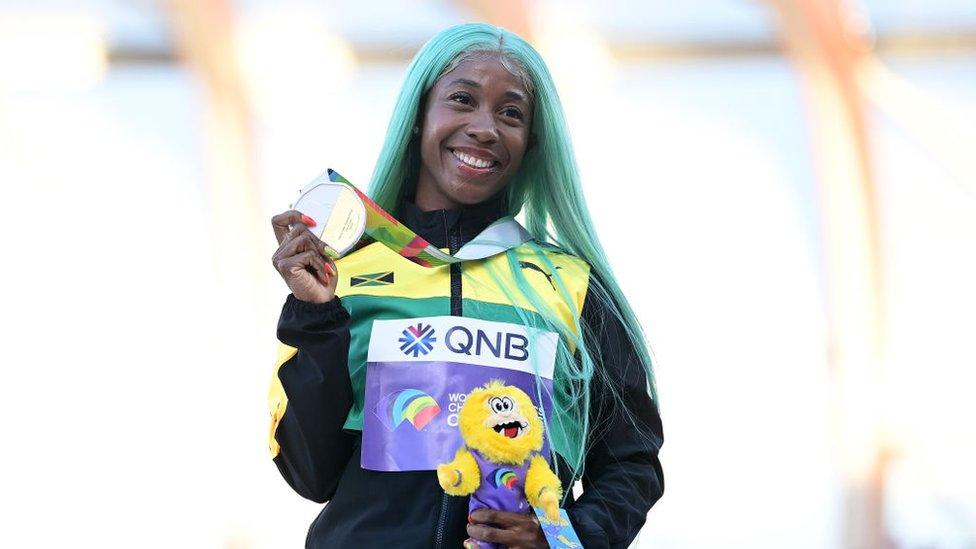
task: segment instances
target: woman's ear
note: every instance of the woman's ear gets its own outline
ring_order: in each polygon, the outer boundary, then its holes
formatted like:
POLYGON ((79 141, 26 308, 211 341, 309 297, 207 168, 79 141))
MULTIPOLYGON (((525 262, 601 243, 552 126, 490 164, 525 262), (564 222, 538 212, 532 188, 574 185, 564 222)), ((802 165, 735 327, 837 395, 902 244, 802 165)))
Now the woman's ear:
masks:
POLYGON ((427 96, 427 92, 421 95, 411 132, 410 138, 414 140, 419 139, 423 129, 423 125, 427 96))

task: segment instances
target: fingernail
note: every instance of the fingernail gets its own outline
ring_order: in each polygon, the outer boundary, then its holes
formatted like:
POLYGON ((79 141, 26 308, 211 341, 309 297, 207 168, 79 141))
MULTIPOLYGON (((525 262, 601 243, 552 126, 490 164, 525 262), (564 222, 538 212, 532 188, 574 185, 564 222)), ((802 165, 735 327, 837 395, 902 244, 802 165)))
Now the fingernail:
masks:
POLYGON ((303 223, 308 226, 312 227, 316 226, 316 222, 311 218, 308 216, 303 214, 301 217, 303 223))
POLYGON ((473 519, 470 513, 467 518, 468 519, 468 523, 471 524, 473 523, 473 519))
POLYGON ((335 272, 331 265, 327 263, 325 265, 326 272, 327 271, 330 276, 335 276, 335 272))
POLYGON ((323 249, 323 253, 328 256, 334 259, 338 259, 340 257, 339 256, 338 252, 329 246, 324 244, 323 249))

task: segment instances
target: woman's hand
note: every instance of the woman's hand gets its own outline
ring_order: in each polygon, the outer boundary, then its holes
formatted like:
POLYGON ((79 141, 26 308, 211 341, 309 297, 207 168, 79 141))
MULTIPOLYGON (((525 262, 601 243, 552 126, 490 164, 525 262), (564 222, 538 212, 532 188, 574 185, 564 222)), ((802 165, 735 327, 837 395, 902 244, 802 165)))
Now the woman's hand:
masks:
POLYGON ((534 513, 514 513, 485 509, 478 509, 471 513, 469 518, 472 523, 467 526, 467 534, 473 538, 487 542, 503 544, 510 549, 548 549, 549 546, 537 517, 534 513))
POLYGON ((333 250, 309 231, 307 227, 316 225, 312 219, 293 209, 272 217, 272 223, 279 246, 272 258, 273 264, 295 297, 303 301, 318 303, 328 302, 334 297, 338 278, 334 261, 329 256, 326 250, 333 250))

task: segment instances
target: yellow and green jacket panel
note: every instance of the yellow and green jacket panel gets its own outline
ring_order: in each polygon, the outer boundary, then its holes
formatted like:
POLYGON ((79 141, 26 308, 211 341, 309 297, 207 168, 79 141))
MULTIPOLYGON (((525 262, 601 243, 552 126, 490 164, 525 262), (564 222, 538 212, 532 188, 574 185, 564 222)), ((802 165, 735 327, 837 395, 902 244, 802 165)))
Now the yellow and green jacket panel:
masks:
MULTIPOLYGON (((348 357, 348 368, 353 391, 353 404, 343 427, 352 430, 362 430, 366 361, 372 322, 378 319, 401 319, 451 314, 450 266, 429 268, 418 265, 400 256, 380 243, 372 243, 336 261, 340 280, 336 292, 350 316, 350 343, 348 357)), ((588 288, 589 267, 585 262, 554 247, 524 244, 514 249, 516 264, 533 289, 574 333, 588 288), (539 258, 537 248, 551 262, 567 291, 570 301, 564 300, 549 266, 539 258)), ((467 261, 462 264, 462 308, 464 317, 521 324, 520 312, 541 321, 538 311, 519 291, 507 254, 500 254, 483 260, 467 261)), ((278 454, 279 448, 274 436, 276 427, 287 407, 287 399, 277 375, 278 369, 298 351, 283 343, 279 349, 269 398, 272 420, 269 444, 273 457, 278 454)), ((573 342, 563 341, 569 350, 574 350, 573 342)))

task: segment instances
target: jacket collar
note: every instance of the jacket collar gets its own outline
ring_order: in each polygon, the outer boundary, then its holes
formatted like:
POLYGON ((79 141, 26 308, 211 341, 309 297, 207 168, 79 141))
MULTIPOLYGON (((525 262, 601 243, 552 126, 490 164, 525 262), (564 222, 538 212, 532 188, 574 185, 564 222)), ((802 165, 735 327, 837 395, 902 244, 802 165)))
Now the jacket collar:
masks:
POLYGON ((449 237, 452 233, 460 236, 459 248, 475 237, 491 223, 508 214, 507 199, 507 189, 503 188, 492 197, 478 204, 451 209, 423 211, 413 203, 413 197, 405 199, 399 209, 401 222, 435 247, 442 248, 449 248, 449 237))

